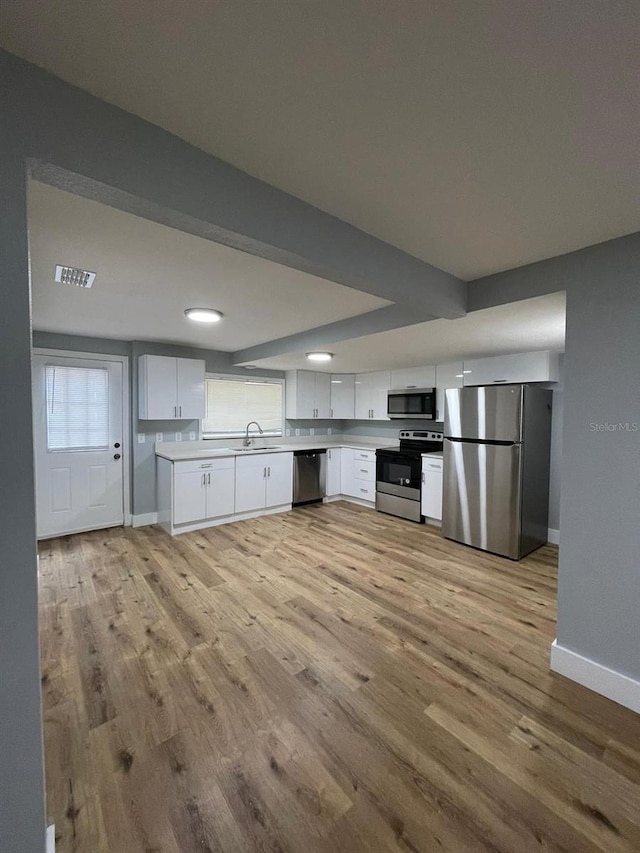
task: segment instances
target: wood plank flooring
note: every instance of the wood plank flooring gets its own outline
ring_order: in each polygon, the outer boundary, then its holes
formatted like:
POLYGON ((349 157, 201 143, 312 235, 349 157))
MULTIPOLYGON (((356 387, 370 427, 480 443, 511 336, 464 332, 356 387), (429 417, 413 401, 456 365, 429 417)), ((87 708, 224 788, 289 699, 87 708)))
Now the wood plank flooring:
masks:
POLYGON ((640 851, 640 717, 548 671, 549 645, 555 634, 556 549, 550 545, 517 564, 442 540, 436 531, 344 503, 333 503, 170 538, 157 528, 107 530, 49 541, 41 544, 41 636, 48 817, 56 826, 58 853, 388 853, 481 853, 598 853, 640 851))

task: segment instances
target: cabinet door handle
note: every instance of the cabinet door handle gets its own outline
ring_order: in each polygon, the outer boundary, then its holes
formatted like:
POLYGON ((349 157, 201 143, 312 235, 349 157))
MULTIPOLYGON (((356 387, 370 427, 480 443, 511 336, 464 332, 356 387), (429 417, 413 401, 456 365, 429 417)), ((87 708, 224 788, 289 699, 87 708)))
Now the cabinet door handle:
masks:
POLYGON ((364 473, 368 473, 367 470, 368 469, 360 469, 360 472, 364 473))
POLYGON ((210 485, 211 483, 211 475, 212 474, 208 473, 207 478, 207 484, 210 485))
POLYGON ((264 467, 263 470, 263 478, 266 478, 266 467, 264 467))
POLYGON ((368 492, 368 489, 364 488, 360 488, 360 491, 363 492, 368 492))
POLYGON ((206 478, 206 474, 202 474, 202 481, 201 486, 204 487, 205 485, 206 478))
POLYGON ((426 473, 422 472, 421 477, 421 481, 424 485, 425 481, 425 474, 426 473))
POLYGON ((493 382, 496 383, 506 383, 507 381, 507 379, 494 379, 493 382))
POLYGON ((327 452, 328 457, 329 459, 333 458, 331 456, 331 451, 330 448, 327 452))
POLYGON ((271 474, 270 473, 270 465, 267 469, 267 475, 270 479, 271 474))
POLYGON ((182 416, 182 408, 183 407, 179 406, 179 414, 181 418, 182 416))
POLYGON ((177 416, 177 408, 175 405, 173 408, 174 414, 174 418, 178 417, 177 416))

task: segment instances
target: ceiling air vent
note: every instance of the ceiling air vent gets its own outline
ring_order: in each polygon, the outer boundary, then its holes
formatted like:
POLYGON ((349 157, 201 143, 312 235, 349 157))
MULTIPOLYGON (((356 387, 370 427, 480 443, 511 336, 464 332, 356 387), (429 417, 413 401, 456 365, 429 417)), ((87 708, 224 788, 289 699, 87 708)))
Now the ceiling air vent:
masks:
POLYGON ((61 283, 74 285, 86 289, 91 288, 96 276, 94 272, 72 267, 56 265, 55 274, 55 281, 61 283))

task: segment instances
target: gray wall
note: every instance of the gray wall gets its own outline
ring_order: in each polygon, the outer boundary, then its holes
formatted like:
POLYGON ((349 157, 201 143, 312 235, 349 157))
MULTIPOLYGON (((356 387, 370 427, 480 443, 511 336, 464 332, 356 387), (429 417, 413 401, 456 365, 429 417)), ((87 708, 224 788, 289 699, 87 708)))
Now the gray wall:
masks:
POLYGON ((640 679, 640 431, 640 240, 608 259, 602 258, 568 295, 568 329, 565 359, 565 392, 561 511, 562 519, 558 630, 558 643, 635 679, 640 679))
POLYGON ((551 436, 549 498, 549 529, 560 530, 561 469, 564 410, 564 355, 560 355, 560 380, 553 388, 551 436))
POLYGON ((636 234, 478 281, 471 286, 473 303, 479 306, 509 301, 511 290, 519 297, 550 287, 567 291, 567 324, 562 415, 561 496, 561 536, 559 582, 558 642, 568 649, 640 681, 640 434, 633 426, 640 423, 640 234, 636 234), (629 424, 629 431, 618 429, 617 424, 629 424))
POLYGON ((0 155, 0 294, 0 398, 3 402, 5 433, 0 475, 0 849, 5 853, 37 853, 44 850, 45 815, 40 707, 40 671, 38 642, 36 545, 31 406, 30 313, 25 181, 21 159, 5 147, 0 155))

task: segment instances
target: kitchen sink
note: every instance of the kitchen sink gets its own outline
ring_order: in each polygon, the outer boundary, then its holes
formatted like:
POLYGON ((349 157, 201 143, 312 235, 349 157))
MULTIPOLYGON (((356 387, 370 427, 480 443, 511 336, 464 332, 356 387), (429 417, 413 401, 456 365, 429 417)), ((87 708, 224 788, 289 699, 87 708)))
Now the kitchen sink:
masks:
POLYGON ((253 447, 248 447, 236 448, 236 452, 251 452, 272 450, 276 449, 280 449, 281 446, 267 446, 255 447, 251 446, 253 447))

